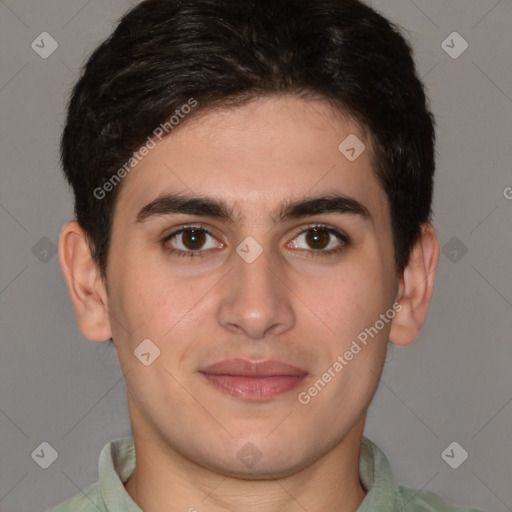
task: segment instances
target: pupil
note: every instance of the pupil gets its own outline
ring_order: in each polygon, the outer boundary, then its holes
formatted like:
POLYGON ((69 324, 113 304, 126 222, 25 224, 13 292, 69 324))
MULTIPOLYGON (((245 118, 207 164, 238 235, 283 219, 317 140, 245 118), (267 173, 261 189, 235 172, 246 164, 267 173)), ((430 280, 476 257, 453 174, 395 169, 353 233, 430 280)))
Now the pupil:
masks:
POLYGON ((205 233, 201 231, 191 229, 184 232, 183 237, 183 243, 188 249, 195 250, 201 247, 205 242, 205 233))
POLYGON ((329 233, 324 229, 316 229, 314 228, 310 230, 306 236, 307 243, 315 249, 323 249, 328 245, 329 241, 329 233))

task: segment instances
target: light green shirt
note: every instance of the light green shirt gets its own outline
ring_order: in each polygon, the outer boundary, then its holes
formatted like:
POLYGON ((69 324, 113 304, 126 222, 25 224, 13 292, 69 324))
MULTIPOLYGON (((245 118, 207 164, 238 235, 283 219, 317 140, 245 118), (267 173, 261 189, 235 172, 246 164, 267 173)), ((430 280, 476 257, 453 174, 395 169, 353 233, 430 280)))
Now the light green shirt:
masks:
MULTIPOLYGON (((367 438, 363 438, 362 443, 359 469, 361 482, 367 491, 367 495, 356 512, 483 512, 479 510, 456 507, 447 503, 434 493, 427 491, 417 491, 396 485, 389 462, 383 452, 367 438)), ((85 491, 61 504, 51 512, 142 512, 140 508, 131 498, 123 486, 134 470, 136 461, 134 445, 132 436, 111 441, 102 450, 99 461, 99 481, 89 487, 85 491)))

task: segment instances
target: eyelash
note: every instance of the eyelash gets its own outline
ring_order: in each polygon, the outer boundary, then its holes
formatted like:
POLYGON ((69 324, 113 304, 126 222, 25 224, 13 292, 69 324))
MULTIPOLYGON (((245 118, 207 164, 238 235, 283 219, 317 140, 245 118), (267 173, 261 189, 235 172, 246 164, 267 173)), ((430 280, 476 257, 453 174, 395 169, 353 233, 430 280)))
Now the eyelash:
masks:
POLYGON ((211 236, 212 238, 216 238, 210 231, 203 227, 199 225, 187 225, 183 226, 166 236, 161 242, 164 249, 169 255, 188 258, 193 258, 198 256, 202 256, 201 253, 207 253, 208 251, 201 250, 193 251, 183 251, 179 249, 175 249, 168 246, 167 242, 178 235, 192 229, 196 230, 201 231, 207 235, 211 236))
MULTIPOLYGON (((300 251, 305 253, 311 257, 335 255, 345 249, 350 244, 350 240, 348 236, 334 228, 321 224, 311 224, 294 234, 291 240, 293 240, 299 236, 313 229, 321 229, 331 235, 338 239, 341 243, 338 247, 328 250, 308 250, 300 249, 300 251)), ((161 242, 164 249, 169 255, 188 258, 193 258, 199 256, 203 256, 201 253, 208 255, 209 250, 184 251, 179 249, 170 248, 167 244, 167 242, 180 234, 192 229, 200 231, 214 238, 216 238, 209 230, 199 225, 185 225, 167 235, 161 242)))
POLYGON ((320 229, 333 236, 341 243, 336 248, 327 250, 316 250, 312 249, 308 250, 303 249, 299 249, 300 252, 309 257, 315 257, 322 256, 327 257, 336 255, 346 249, 350 244, 350 240, 347 235, 338 230, 323 224, 311 224, 295 233, 291 240, 293 240, 302 234, 314 229, 320 229))

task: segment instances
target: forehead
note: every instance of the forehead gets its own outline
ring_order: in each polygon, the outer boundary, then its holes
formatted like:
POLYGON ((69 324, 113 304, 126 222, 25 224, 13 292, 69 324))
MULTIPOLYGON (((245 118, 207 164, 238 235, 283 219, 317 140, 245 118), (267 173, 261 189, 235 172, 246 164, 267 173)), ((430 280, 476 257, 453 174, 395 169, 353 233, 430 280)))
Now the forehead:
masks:
POLYGON ((124 180, 116 209, 126 218, 134 219, 140 208, 161 195, 172 192, 215 197, 227 203, 237 218, 242 221, 248 215, 262 217, 275 213, 276 208, 284 202, 307 196, 316 196, 335 192, 355 198, 375 213, 383 213, 385 197, 374 171, 370 142, 357 124, 332 109, 326 102, 305 100, 293 97, 263 98, 236 108, 207 111, 185 123, 150 151, 124 180))

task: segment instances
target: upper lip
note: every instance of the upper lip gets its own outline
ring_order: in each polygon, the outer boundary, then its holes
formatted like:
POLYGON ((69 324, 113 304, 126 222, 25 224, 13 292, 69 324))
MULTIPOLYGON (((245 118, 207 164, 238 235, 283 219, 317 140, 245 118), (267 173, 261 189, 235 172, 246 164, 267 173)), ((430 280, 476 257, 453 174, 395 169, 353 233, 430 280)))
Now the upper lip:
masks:
POLYGON ((252 361, 239 358, 218 361, 200 370, 200 372, 212 375, 228 375, 254 377, 287 376, 306 376, 307 372, 293 365, 276 360, 252 361))

